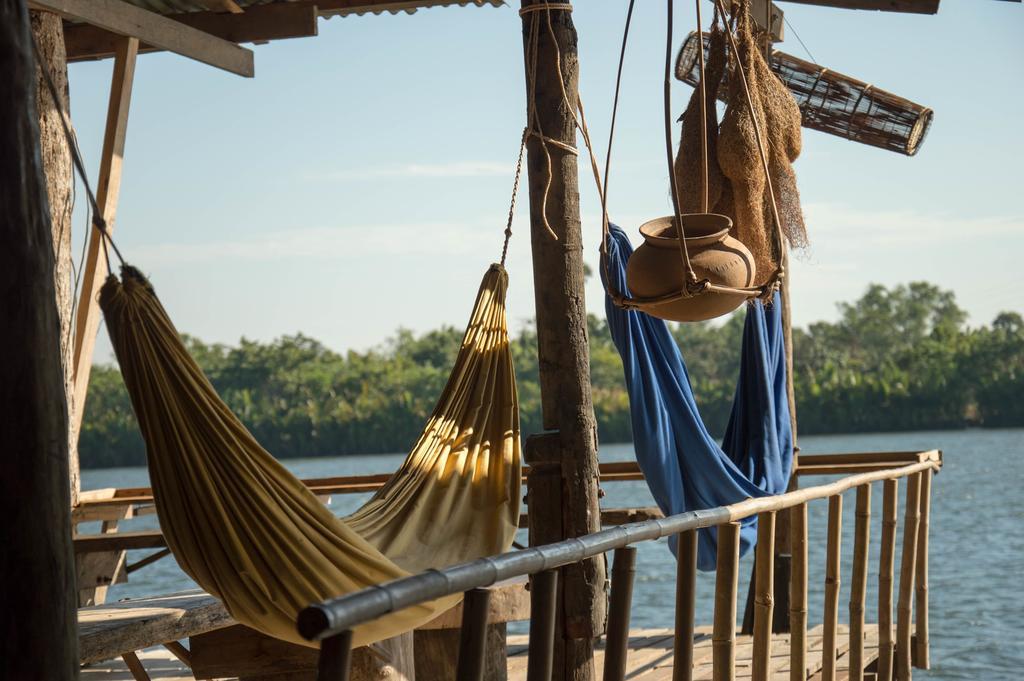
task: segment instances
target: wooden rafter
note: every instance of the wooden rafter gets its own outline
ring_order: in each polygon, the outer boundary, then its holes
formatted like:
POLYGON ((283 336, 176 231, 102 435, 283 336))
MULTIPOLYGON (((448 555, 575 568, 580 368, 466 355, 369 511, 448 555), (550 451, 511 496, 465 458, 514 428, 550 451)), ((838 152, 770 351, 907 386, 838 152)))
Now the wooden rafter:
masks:
POLYGON ((250 77, 254 75, 253 52, 231 42, 155 13, 140 8, 121 0, 29 0, 32 8, 56 13, 68 19, 82 21, 119 35, 136 38, 141 42, 188 57, 242 76, 250 77))
MULTIPOLYGON (((252 6, 242 14, 235 14, 212 12, 199 12, 175 15, 168 15, 167 19, 182 23, 203 32, 234 43, 254 42, 303 37, 317 36, 317 5, 289 1, 285 3, 252 6)), ((111 57, 120 37, 115 33, 87 24, 67 24, 64 28, 68 62, 111 57)), ((140 52, 154 52, 162 48, 143 42, 140 46, 140 52)))

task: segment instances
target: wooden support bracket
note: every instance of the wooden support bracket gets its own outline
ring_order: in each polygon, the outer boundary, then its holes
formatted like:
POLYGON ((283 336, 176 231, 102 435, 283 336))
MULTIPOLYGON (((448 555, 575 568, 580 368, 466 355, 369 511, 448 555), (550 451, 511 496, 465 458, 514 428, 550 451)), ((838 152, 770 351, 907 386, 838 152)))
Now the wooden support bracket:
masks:
MULTIPOLYGON (((129 110, 139 43, 138 38, 122 38, 115 57, 98 181, 96 187, 96 198, 108 231, 113 232, 119 192, 129 110)), ((71 423, 72 436, 76 442, 80 432, 99 321, 98 295, 107 267, 106 255, 96 228, 91 228, 88 237, 87 254, 83 272, 80 297, 77 304, 73 353, 74 389, 74 410, 71 423)))

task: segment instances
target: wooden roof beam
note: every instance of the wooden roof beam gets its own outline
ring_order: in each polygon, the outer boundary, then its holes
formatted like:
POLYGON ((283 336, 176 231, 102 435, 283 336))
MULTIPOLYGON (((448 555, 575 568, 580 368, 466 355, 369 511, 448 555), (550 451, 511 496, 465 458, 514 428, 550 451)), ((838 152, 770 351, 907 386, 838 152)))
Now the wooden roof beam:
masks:
MULTIPOLYGON (((316 5, 304 3, 281 3, 253 6, 242 14, 199 12, 167 16, 169 20, 186 25, 210 35, 235 43, 256 42, 292 38, 317 36, 317 19, 318 13, 316 5)), ((118 34, 87 24, 65 24, 65 42, 68 62, 112 57, 119 38, 118 34)), ((139 52, 152 52, 165 49, 142 41, 139 52)))
POLYGON ((936 14, 939 7, 939 0, 784 0, 788 2, 845 9, 871 10, 923 14, 936 14))
POLYGON ((238 75, 249 77, 254 76, 254 60, 252 51, 216 36, 204 32, 183 23, 140 8, 120 0, 29 0, 31 8, 56 13, 68 19, 82 21, 115 34, 137 38, 142 43, 179 54, 238 75))

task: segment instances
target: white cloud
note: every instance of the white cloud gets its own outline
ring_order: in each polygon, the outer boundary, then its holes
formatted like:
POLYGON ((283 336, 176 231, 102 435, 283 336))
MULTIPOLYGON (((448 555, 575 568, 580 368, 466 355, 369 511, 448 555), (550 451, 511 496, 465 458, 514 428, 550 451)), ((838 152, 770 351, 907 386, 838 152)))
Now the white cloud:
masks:
POLYGON ((329 172, 317 175, 315 179, 326 181, 336 181, 367 180, 401 178, 417 178, 426 179, 510 176, 514 169, 510 164, 486 161, 458 161, 449 163, 431 164, 404 164, 371 168, 353 169, 329 172))

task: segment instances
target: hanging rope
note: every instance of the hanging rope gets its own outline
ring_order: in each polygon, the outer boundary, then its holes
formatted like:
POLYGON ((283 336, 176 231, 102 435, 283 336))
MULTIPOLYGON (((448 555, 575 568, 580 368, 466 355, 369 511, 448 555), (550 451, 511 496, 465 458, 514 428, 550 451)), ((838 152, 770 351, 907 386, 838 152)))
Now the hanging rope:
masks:
MULTIPOLYGON (((76 141, 65 116, 60 116, 62 128, 70 153, 74 167, 84 185, 92 211, 92 223, 100 235, 105 257, 108 274, 112 274, 109 253, 109 247, 113 249, 121 265, 125 263, 120 252, 110 235, 94 192, 88 179, 76 141)), ((51 75, 45 66, 36 40, 33 34, 32 41, 34 56, 53 102, 59 108, 60 99, 51 75)))

